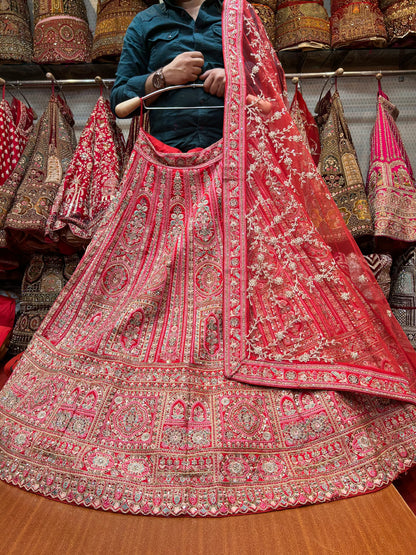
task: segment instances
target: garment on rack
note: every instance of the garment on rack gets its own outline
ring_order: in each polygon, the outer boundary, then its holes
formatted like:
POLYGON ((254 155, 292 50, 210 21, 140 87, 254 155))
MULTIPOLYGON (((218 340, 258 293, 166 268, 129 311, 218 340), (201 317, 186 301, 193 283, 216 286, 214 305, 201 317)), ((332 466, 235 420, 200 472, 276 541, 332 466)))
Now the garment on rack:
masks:
POLYGON ((88 23, 86 8, 84 0, 34 0, 33 62, 41 64, 47 64, 82 63, 91 61, 92 35, 88 23))
POLYGON ((276 49, 281 50, 306 49, 304 50, 317 49, 328 49, 331 43, 329 20, 328 14, 323 4, 323 0, 310 1, 298 0, 278 0, 276 14, 276 49))
POLYGON ((391 255, 387 253, 373 253, 364 256, 372 271, 378 283, 386 298, 389 298, 391 283, 391 278, 390 274, 393 260, 391 255))
POLYGON ((224 58, 227 77, 223 139, 202 150, 183 153, 156 140, 142 129, 131 156, 118 201, 110 207, 75 272, 42 323, 0 395, 0 476, 8 482, 56 499, 98 509, 154 515, 222 516, 280 509, 362 494, 383 487, 414 463, 416 453, 415 418, 415 352, 392 314, 385 298, 318 173, 287 108, 283 71, 257 15, 243 0, 225 0, 223 15, 224 58))
POLYGON ((393 312, 403 329, 412 345, 416 348, 416 247, 411 246, 402 254, 395 259, 392 269, 391 291, 390 292, 389 302, 393 312))
POLYGON ((320 143, 319 130, 316 122, 309 110, 298 86, 296 86, 295 92, 292 101, 289 112, 297 127, 315 163, 318 164, 319 162, 321 148, 320 143))
POLYGON ((6 183, 20 159, 33 130, 33 111, 17 99, 13 98, 11 105, 5 100, 4 95, 5 87, 3 87, 3 98, 0 104, 0 247, 1 251, 0 262, 0 270, 3 271, 18 267, 19 265, 16 255, 7 249, 7 244, 6 235, 3 227, 7 213, 7 211, 11 204, 11 199, 8 191, 9 187, 6 183))
POLYGON ((8 63, 30 62, 32 58, 32 36, 30 26, 30 19, 27 0, 13 0, 13 2, 5 1, 0 4, 0 61, 8 63))
POLYGON ((31 257, 23 276, 21 293, 20 312, 13 329, 8 353, 12 355, 16 355, 24 351, 44 318, 66 283, 74 271, 80 259, 78 254, 67 256, 56 254, 35 254, 31 257))
POLYGON ((111 111, 109 101, 100 96, 86 125, 81 135, 74 155, 53 203, 47 223, 47 234, 56 241, 60 238, 64 241, 74 246, 87 243, 94 234, 110 202, 114 197, 118 189, 122 173, 125 146, 122 132, 116 123, 115 117, 111 111))
POLYGON ((330 19, 331 33, 331 44, 332 48, 358 48, 385 47, 387 43, 387 33, 384 21, 383 15, 380 10, 378 0, 355 1, 345 0, 331 0, 331 15, 330 19))
POLYGON ((76 143, 72 115, 68 106, 59 96, 52 92, 48 105, 38 122, 34 132, 31 136, 19 161, 8 179, 0 190, 1 226, 6 232, 2 239, 7 243, 1 246, 12 246, 22 251, 55 250, 60 248, 60 244, 55 244, 45 236, 46 223, 57 192, 74 153, 76 143))
POLYGON ((367 179, 368 196, 374 223, 376 237, 386 237, 394 240, 411 242, 416 240, 416 186, 412 168, 398 129, 396 122, 399 112, 397 108, 379 87, 378 98, 377 115, 371 138, 370 164, 367 179))
POLYGON ((146 9, 148 5, 145 0, 98 0, 97 9, 97 19, 93 42, 92 55, 93 61, 118 61, 122 50, 124 36, 129 25, 132 21, 136 14, 146 9))
POLYGON ((319 102, 316 109, 318 115, 317 119, 320 129, 321 150, 318 169, 323 178, 343 217, 346 224, 356 241, 364 245, 373 236, 373 226, 363 178, 361 172, 352 139, 345 116, 340 96, 337 90, 333 94, 329 91, 319 102))
POLYGON ((11 104, 4 99, 4 87, 3 89, 3 98, 0 104, 0 188, 5 183, 16 165, 25 147, 33 128, 33 110, 17 99, 13 97, 11 104))
POLYGON ((380 0, 380 7, 383 14, 388 36, 388 41, 390 46, 410 47, 415 46, 416 40, 416 0, 380 0))

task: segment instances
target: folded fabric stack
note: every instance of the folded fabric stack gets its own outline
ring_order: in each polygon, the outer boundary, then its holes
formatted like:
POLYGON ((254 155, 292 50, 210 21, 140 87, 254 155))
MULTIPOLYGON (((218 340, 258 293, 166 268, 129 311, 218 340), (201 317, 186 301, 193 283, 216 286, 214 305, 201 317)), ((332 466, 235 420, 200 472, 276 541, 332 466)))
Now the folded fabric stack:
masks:
POLYGON ((416 41, 416 0, 380 0, 380 7, 383 13, 388 36, 389 44, 401 46, 413 46, 416 41))
POLYGON ((30 21, 27 0, 15 0, 12 2, 0 2, 0 61, 12 63, 19 62, 30 62, 32 58, 32 37, 30 27, 30 21))
POLYGON ((334 48, 355 48, 382 47, 386 46, 387 40, 387 33, 384 21, 383 15, 380 10, 377 0, 370 0, 362 2, 343 0, 331 0, 331 16, 330 20, 331 30, 331 46, 334 48))
POLYGON ((34 0, 34 9, 33 62, 38 63, 68 63, 91 62, 92 33, 89 28, 84 0, 34 0))
POLYGON ((99 0, 97 6, 97 19, 93 42, 92 55, 93 61, 117 61, 120 56, 122 48, 124 36, 129 25, 137 13, 148 8, 148 4, 143 0, 99 0))
POLYGON ((329 17, 323 5, 323 0, 312 1, 292 0, 278 0, 277 4, 276 19, 276 50, 303 49, 318 49, 329 48, 331 40, 330 35, 329 17))
POLYGON ((271 43, 275 46, 276 24, 276 16, 277 0, 256 0, 251 3, 254 9, 260 18, 266 31, 271 43))

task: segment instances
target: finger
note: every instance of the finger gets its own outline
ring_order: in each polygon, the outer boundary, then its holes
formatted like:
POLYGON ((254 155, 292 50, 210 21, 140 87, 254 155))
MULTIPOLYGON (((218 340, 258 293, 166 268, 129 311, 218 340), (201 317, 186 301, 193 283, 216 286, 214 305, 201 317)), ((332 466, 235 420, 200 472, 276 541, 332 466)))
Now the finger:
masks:
POLYGON ((204 58, 201 54, 200 56, 196 56, 190 55, 188 58, 191 63, 196 63, 199 65, 203 65, 204 63, 204 58))
POLYGON ((209 74, 205 80, 204 83, 204 90, 207 92, 211 92, 211 89, 213 82, 212 74, 209 74))
POLYGON ((202 58, 203 59, 192 58, 192 62, 191 60, 192 65, 196 66, 201 67, 204 65, 204 59, 202 58))
POLYGON ((219 88, 220 84, 218 82, 214 82, 212 87, 211 88, 211 94, 215 96, 219 96, 219 88))

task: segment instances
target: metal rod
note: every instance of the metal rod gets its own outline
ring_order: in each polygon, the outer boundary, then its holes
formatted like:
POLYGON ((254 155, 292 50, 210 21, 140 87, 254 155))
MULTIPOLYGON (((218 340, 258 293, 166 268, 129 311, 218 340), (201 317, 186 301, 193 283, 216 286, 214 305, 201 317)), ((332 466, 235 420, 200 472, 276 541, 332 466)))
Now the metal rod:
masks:
POLYGON ((291 79, 296 77, 300 79, 326 78, 338 76, 345 77, 375 77, 380 74, 383 76, 392 76, 407 75, 416 74, 416 70, 384 70, 377 69, 379 70, 348 71, 344 71, 337 74, 336 71, 328 72, 318 72, 304 73, 300 72, 294 73, 286 73, 285 75, 287 79, 291 79))
MULTIPOLYGON (((13 81, 9 80, 6 80, 6 85, 10 84, 21 87, 29 88, 46 87, 50 87, 51 83, 51 80, 45 80, 17 80, 13 81)), ((87 86, 97 85, 101 84, 94 79, 54 79, 55 84, 62 86, 87 86)), ((102 77, 102 84, 106 85, 114 83, 115 79, 111 78, 107 79, 102 77)))
MULTIPOLYGON (((347 71, 337 74, 338 70, 334 71, 320 72, 310 72, 306 73, 298 72, 285 74, 287 79, 291 79, 295 77, 302 79, 327 78, 338 75, 344 77, 374 77, 378 74, 382 73, 382 76, 416 75, 416 69, 412 70, 379 70, 347 71)), ((45 76, 45 80, 5 80, 7 84, 28 88, 45 87, 49 87, 51 82, 45 76)), ((55 83, 60 86, 88 86, 97 85, 96 79, 55 79, 55 83)), ((116 79, 112 78, 102 78, 102 82, 107 85, 112 85, 116 79)))

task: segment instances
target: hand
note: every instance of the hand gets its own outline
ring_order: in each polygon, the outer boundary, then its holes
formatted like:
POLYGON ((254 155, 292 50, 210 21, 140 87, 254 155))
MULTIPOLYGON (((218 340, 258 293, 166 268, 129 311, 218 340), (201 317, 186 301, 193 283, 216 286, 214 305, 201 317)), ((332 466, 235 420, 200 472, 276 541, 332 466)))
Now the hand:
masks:
POLYGON ((204 90, 208 93, 218 97, 223 97, 225 92, 225 84, 226 80, 224 68, 216 68, 205 71, 200 77, 201 80, 204 81, 204 90))
POLYGON ((163 72, 167 86, 180 85, 195 81, 201 73, 204 62, 203 53, 196 51, 182 53, 177 56, 168 64, 163 68, 163 72))

